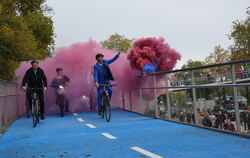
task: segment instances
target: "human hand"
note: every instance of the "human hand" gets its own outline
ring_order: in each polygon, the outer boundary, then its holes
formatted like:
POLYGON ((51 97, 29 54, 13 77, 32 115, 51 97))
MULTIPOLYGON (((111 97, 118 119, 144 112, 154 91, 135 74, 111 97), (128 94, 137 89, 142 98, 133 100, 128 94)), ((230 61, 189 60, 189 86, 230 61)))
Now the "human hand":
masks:
POLYGON ((24 86, 20 89, 25 92, 27 89, 27 88, 28 87, 24 86))
POLYGON ((99 87, 99 85, 97 81, 95 84, 96 87, 99 87))

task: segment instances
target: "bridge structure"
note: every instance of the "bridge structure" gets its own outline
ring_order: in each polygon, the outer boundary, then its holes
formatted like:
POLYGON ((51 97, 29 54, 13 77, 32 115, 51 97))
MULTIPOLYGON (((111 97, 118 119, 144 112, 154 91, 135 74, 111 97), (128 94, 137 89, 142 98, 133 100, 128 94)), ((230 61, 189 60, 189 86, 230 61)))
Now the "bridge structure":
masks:
POLYGON ((80 158, 84 157, 103 158, 130 158, 134 157, 169 158, 173 157, 188 158, 218 158, 222 157, 237 158, 248 158, 250 153, 250 141, 249 128, 247 120, 242 120, 242 116, 249 114, 247 101, 243 107, 240 106, 242 101, 238 99, 249 86, 249 82, 248 77, 244 78, 237 78, 236 67, 249 65, 250 60, 242 60, 244 61, 231 62, 180 70, 148 74, 140 77, 145 78, 151 78, 152 84, 147 87, 137 87, 139 99, 135 99, 131 93, 121 93, 121 100, 119 108, 114 106, 112 110, 112 115, 111 122, 107 123, 94 112, 68 112, 63 119, 56 115, 48 115, 36 128, 32 128, 31 124, 31 120, 25 117, 24 96, 18 92, 19 84, 0 80, 0 158, 80 158), (195 72, 207 69, 217 68, 218 67, 226 67, 231 73, 231 80, 224 83, 197 84, 195 72), (210 89, 214 90, 207 91, 209 98, 203 102, 214 100, 220 89, 229 89, 227 93, 232 93, 233 100, 223 105, 215 101, 205 108, 200 107, 199 94, 204 90, 210 89), (185 72, 190 74, 191 78, 191 85, 171 86, 170 81, 170 76, 180 72, 185 72), (223 121, 223 127, 216 126, 218 112, 216 109, 225 113, 228 118, 223 121), (164 78, 165 85, 158 86, 158 82, 164 78), (205 119, 210 120, 211 126, 203 123, 205 119), (226 129, 227 125, 233 125, 233 130, 226 129), (148 94, 155 98, 152 100, 147 100, 148 94), (187 103, 188 98, 191 98, 191 104, 187 103), (232 109, 225 109, 228 105, 232 109))

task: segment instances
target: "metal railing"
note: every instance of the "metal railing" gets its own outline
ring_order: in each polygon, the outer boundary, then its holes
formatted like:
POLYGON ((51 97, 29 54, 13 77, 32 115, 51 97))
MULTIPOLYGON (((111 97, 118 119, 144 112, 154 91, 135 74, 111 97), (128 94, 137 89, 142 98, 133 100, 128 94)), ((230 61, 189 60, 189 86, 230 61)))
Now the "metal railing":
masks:
POLYGON ((156 73, 146 74, 140 78, 150 78, 151 82, 147 87, 139 87, 137 96, 141 96, 139 100, 134 100, 132 94, 123 94, 123 108, 135 112, 154 117, 168 120, 178 122, 186 123, 198 126, 202 126, 223 131, 232 131, 241 134, 250 134, 250 105, 249 101, 250 93, 249 89, 247 96, 243 96, 241 91, 250 87, 250 77, 249 73, 244 79, 244 81, 237 77, 236 67, 239 67, 243 65, 249 65, 250 61, 248 58, 248 60, 236 61, 198 67, 176 70, 156 73), (198 77, 193 74, 197 71, 219 67, 227 67, 226 70, 231 70, 226 73, 226 77, 231 80, 228 82, 220 82, 214 81, 207 84, 196 82, 198 77), (170 76, 182 72, 188 73, 191 79, 191 83, 189 85, 171 86, 170 76), (201 91, 207 91, 209 97, 205 99, 200 97, 201 91), (241 105, 243 101, 245 105, 241 105), (162 80, 164 80, 163 84, 162 86, 162 80), (153 97, 149 94, 154 95, 153 97))
POLYGON ((26 109, 25 107, 24 96, 20 96, 18 88, 18 84, 16 83, 0 80, 0 133, 8 127, 11 123, 24 114, 26 109))

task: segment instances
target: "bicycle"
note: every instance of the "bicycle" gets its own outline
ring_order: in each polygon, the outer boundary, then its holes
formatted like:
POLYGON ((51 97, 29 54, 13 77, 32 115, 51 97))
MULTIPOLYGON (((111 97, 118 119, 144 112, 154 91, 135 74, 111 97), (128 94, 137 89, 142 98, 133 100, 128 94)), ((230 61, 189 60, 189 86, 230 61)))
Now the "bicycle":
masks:
POLYGON ((40 104, 38 96, 37 91, 42 90, 44 89, 42 88, 27 88, 27 92, 31 94, 31 98, 32 102, 31 102, 32 104, 31 109, 32 121, 32 125, 35 129, 36 125, 40 122, 40 104))
POLYGON ((103 119, 105 114, 105 118, 107 122, 109 122, 111 118, 111 112, 110 99, 109 94, 107 88, 108 87, 112 87, 117 85, 115 84, 101 84, 100 86, 102 89, 102 109, 101 116, 103 119))

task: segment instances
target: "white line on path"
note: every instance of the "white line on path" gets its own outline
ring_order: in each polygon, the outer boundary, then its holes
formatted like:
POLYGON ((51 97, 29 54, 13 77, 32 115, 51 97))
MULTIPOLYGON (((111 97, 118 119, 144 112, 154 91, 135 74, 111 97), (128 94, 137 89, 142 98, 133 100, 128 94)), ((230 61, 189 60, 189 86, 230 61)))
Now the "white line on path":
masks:
POLYGON ((164 158, 160 156, 152 153, 143 149, 139 147, 130 147, 130 149, 134 150, 148 156, 152 158, 164 158))
POLYGON ((107 137, 107 138, 112 140, 117 139, 117 138, 113 136, 108 133, 102 133, 103 136, 107 137))
POLYGON ((81 118, 77 118, 77 119, 79 122, 83 122, 85 121, 81 118))
POLYGON ((94 125, 90 124, 86 124, 86 126, 88 126, 90 128, 96 128, 94 125))
POLYGON ((77 113, 73 113, 74 116, 78 116, 78 114, 77 113))

